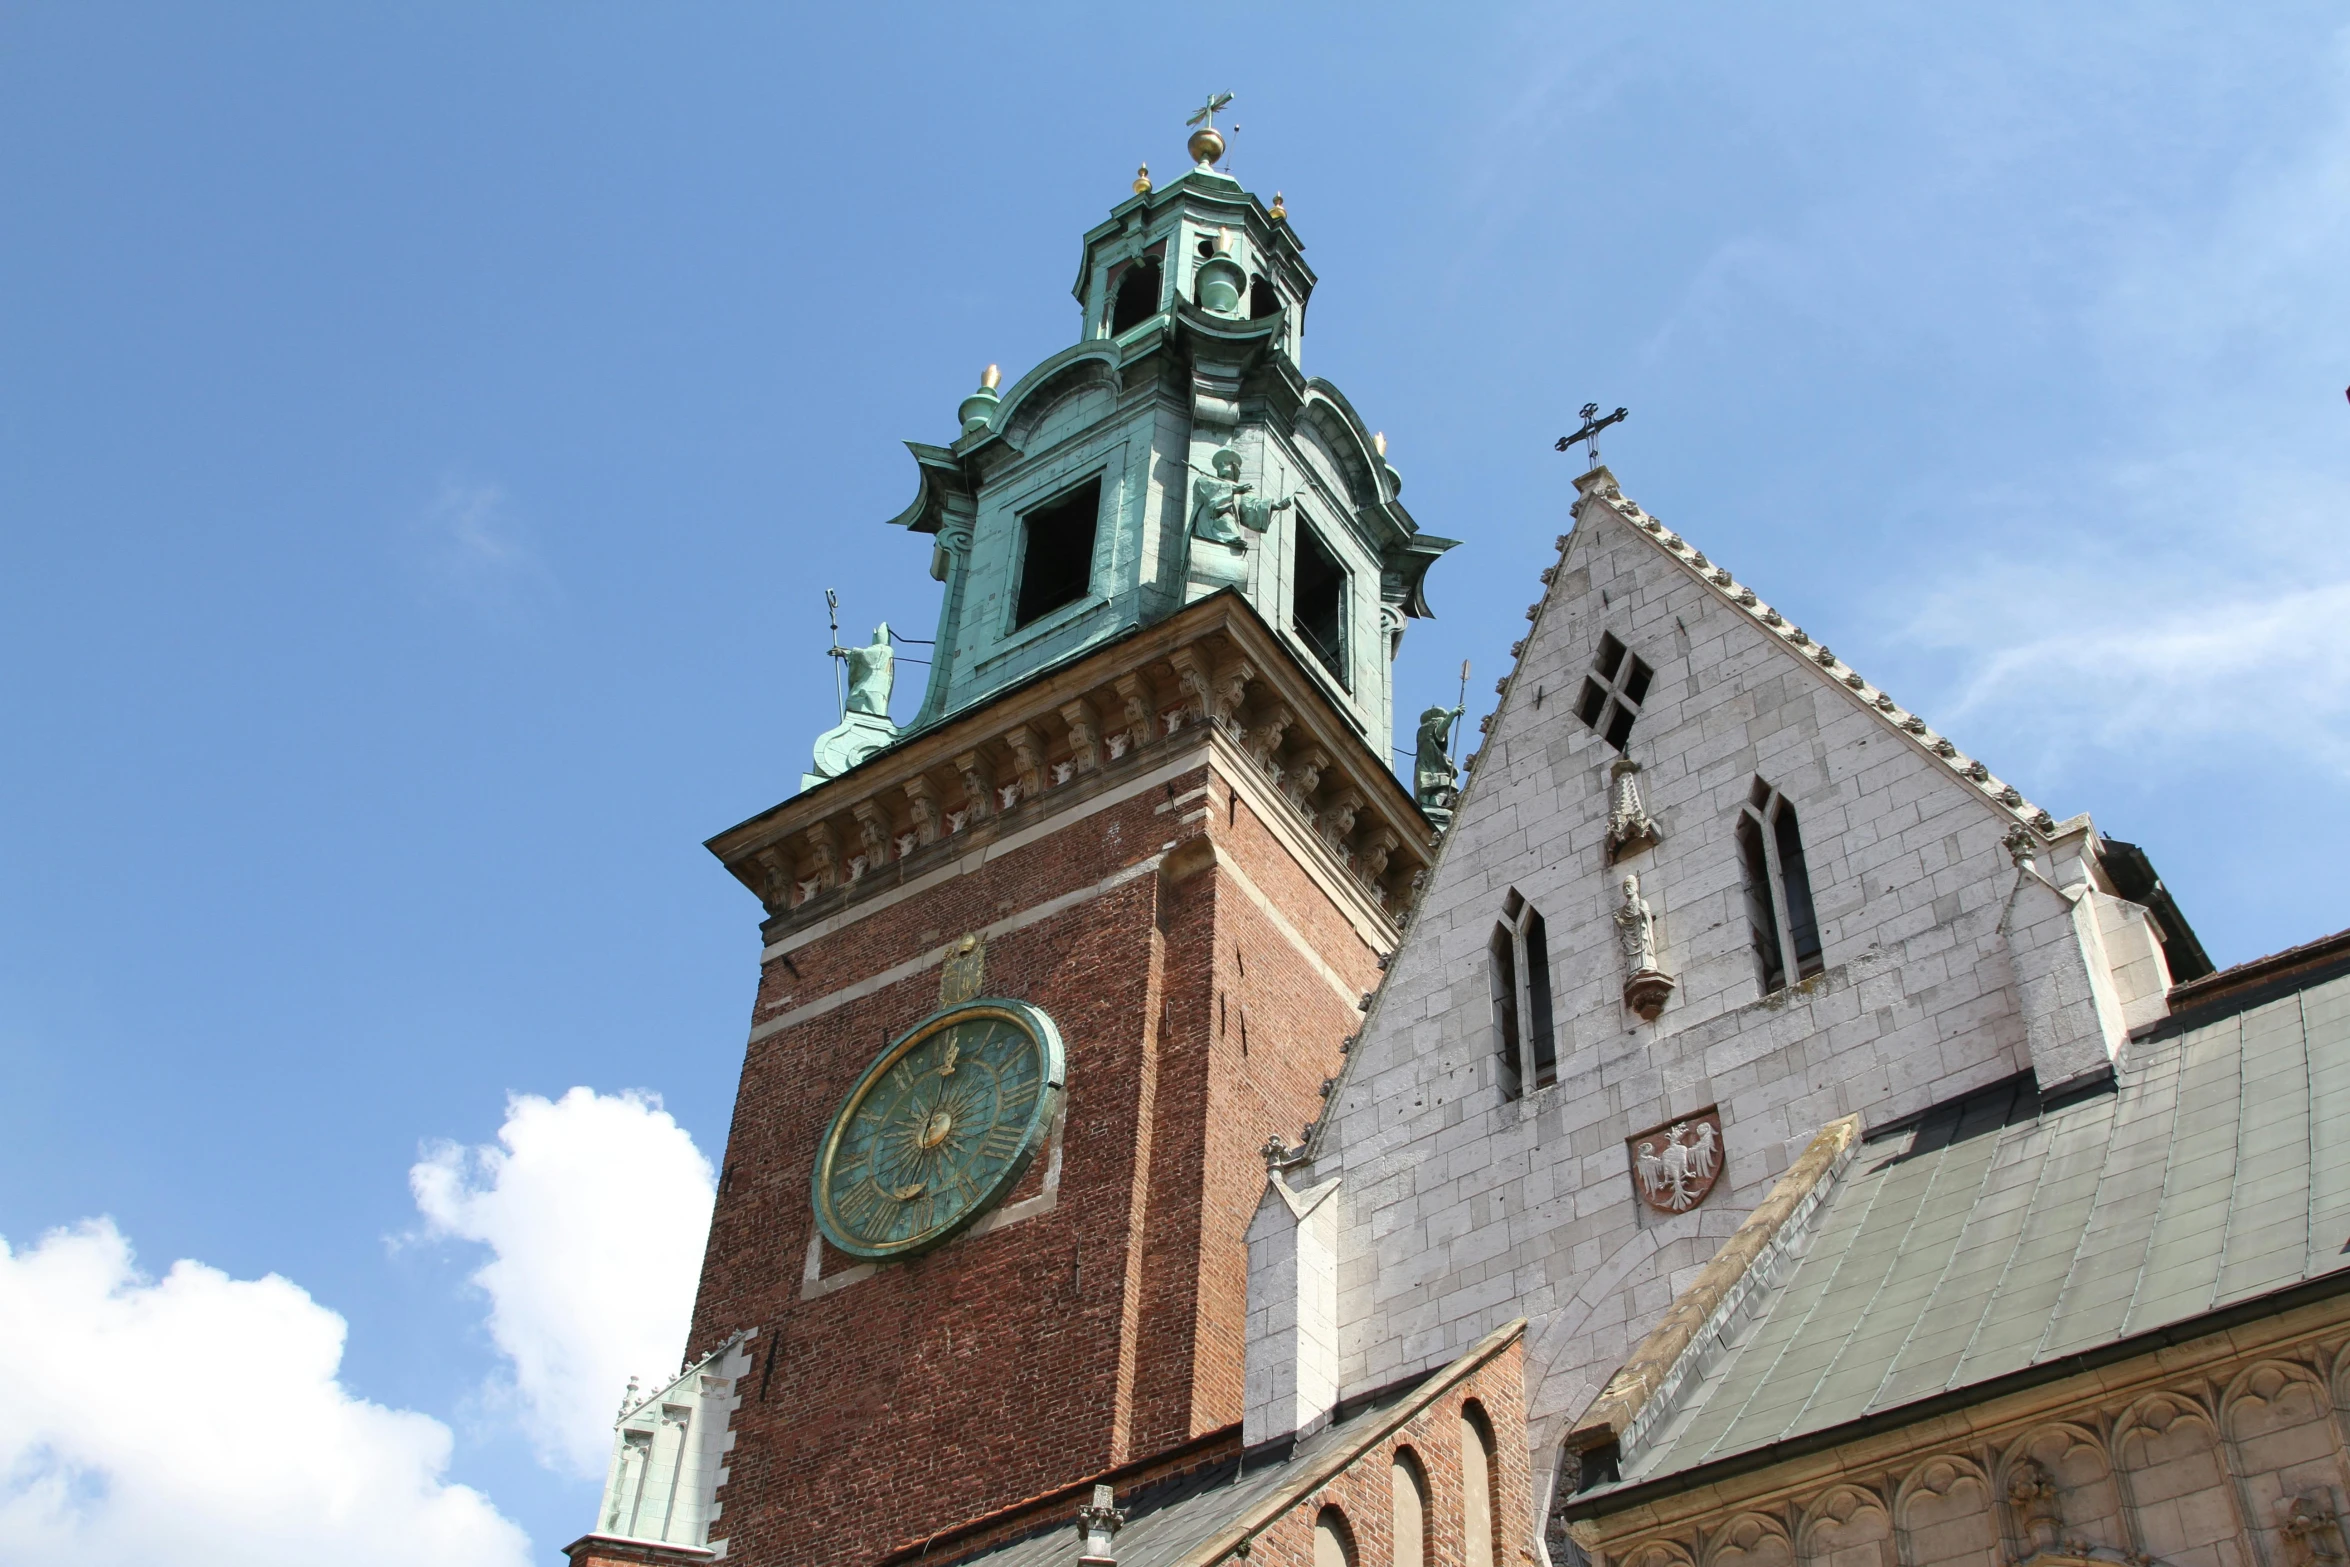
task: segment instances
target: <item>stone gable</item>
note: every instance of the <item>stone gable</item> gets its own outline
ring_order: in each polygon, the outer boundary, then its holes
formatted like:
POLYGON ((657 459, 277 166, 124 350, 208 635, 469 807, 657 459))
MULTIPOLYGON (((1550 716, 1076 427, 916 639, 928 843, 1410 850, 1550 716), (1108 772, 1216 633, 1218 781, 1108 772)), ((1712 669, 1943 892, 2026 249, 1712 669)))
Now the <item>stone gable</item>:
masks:
MULTIPOLYGON (((2075 938, 2074 905, 2142 933, 2146 914, 2102 883, 2087 818, 2059 826, 1630 502, 1599 469, 1582 480, 1576 527, 1550 571, 1454 824, 1321 1133, 1293 1185, 1338 1178, 1337 1382, 1341 1398, 1445 1362, 1510 1317, 1529 1316, 1527 1396, 1538 1489, 1562 1425, 1593 1398, 1625 1355, 1823 1125, 1849 1115, 1875 1127, 2032 1066, 2035 1044, 2014 956, 2019 938, 2052 951, 2075 938), (1738 826, 1759 779, 1794 810, 1818 926, 1818 972, 1765 993, 1738 826), (1510 1095, 1499 1048, 1490 947, 1513 892, 1544 920, 1557 1080, 1510 1095), (1724 1163, 1712 1190, 1688 1212, 1662 1212, 1639 1199, 1626 1138, 1708 1108, 1719 1109, 1724 1163), (1584 718, 1584 688, 1605 635, 1651 670, 1622 752, 1584 718), (1652 1022, 1629 1007, 1616 913, 1630 872, 1654 915, 1654 963, 1674 984, 1652 1022), (1611 782, 1619 756, 1630 758, 1653 836, 1610 861, 1611 782), (2066 917, 2030 904, 2035 923, 2022 939, 2006 927, 2021 875, 2066 917), (2049 872, 2020 871, 2009 838, 2022 829, 2049 872)), ((2155 949, 2151 937, 2086 965, 2112 991, 2099 1017, 2167 988, 2168 975, 2109 973, 2155 949)), ((2086 981, 2049 1004, 2038 1032, 2095 1030, 2086 981)))

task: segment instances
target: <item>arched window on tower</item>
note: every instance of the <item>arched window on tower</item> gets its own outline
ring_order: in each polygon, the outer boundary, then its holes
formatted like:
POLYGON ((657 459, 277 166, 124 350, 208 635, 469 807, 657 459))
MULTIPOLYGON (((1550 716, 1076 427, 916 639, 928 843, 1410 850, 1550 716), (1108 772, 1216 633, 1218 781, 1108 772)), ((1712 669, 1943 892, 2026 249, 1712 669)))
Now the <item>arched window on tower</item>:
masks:
POLYGON ((1357 1558, 1352 1532, 1343 1513, 1334 1504, 1321 1508, 1314 1526, 1313 1567, 1356 1567, 1357 1558))
POLYGON ((1391 1467, 1392 1516, 1391 1521, 1393 1567, 1429 1567, 1437 1559, 1429 1534, 1429 1492, 1426 1477, 1416 1454, 1407 1445, 1396 1448, 1391 1467))
POLYGON ((1158 257, 1145 256, 1127 267, 1120 278, 1115 295, 1110 322, 1110 335, 1117 336, 1155 315, 1160 307, 1162 277, 1158 257))
POLYGON ((1276 314, 1282 309, 1280 295, 1262 275, 1252 275, 1249 296, 1249 315, 1252 320, 1276 314))
POLYGON ((1537 1089, 1556 1082, 1557 1058, 1545 921, 1540 913, 1513 888, 1489 942, 1489 983, 1494 1012, 1499 1078, 1505 1100, 1520 1097, 1529 1081, 1537 1089))
POLYGON ((1745 873, 1748 912, 1763 994, 1768 995, 1819 973, 1824 969, 1822 943, 1813 904, 1805 853, 1795 809, 1775 788, 1757 778, 1736 830, 1745 873))
POLYGON ((1463 1506, 1463 1561, 1466 1567, 1499 1567, 1495 1521, 1499 1511, 1495 1437, 1490 1423, 1480 1405, 1472 1399, 1463 1403, 1460 1420, 1461 1482, 1463 1506))

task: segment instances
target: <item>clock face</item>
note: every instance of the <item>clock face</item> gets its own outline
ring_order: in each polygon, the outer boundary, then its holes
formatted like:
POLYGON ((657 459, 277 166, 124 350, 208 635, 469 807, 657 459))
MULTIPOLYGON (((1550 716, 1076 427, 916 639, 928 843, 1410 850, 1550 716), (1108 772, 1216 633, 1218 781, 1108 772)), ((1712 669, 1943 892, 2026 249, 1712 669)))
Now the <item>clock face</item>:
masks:
POLYGON ((885 1049, 850 1092, 825 1136, 813 1176, 813 1201, 819 1226, 832 1245, 852 1255, 879 1260, 911 1255, 943 1242, 977 1218, 1015 1185, 1046 1135, 1064 1082, 1063 1049, 1056 1027, 1043 1011, 1016 1001, 984 1000, 959 1005, 925 1020, 885 1049))

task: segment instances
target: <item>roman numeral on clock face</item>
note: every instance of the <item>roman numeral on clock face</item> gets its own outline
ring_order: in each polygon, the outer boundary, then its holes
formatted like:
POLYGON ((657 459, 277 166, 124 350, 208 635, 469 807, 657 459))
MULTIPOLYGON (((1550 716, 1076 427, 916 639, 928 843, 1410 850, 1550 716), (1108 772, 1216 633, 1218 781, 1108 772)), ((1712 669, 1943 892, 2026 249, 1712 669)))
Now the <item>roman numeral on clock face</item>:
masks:
POLYGON ((817 1219, 836 1242, 861 1255, 882 1260, 926 1247, 1003 1195, 1011 1167, 1028 1141, 1058 1048, 1030 1027, 1025 1008, 1017 1016, 965 1015, 911 1043, 903 1036, 887 1048, 828 1135, 817 1219))

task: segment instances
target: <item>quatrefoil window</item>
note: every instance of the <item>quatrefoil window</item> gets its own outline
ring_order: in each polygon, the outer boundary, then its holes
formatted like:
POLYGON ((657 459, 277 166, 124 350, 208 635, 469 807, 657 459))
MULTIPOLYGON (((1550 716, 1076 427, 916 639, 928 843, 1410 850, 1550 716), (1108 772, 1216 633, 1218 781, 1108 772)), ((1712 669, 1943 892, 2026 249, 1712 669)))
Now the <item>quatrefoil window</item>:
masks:
POLYGON ((1593 666, 1593 675, 1584 681, 1577 709, 1580 719, 1620 752, 1624 750, 1643 701, 1653 678, 1653 670, 1611 633, 1604 633, 1593 666))

